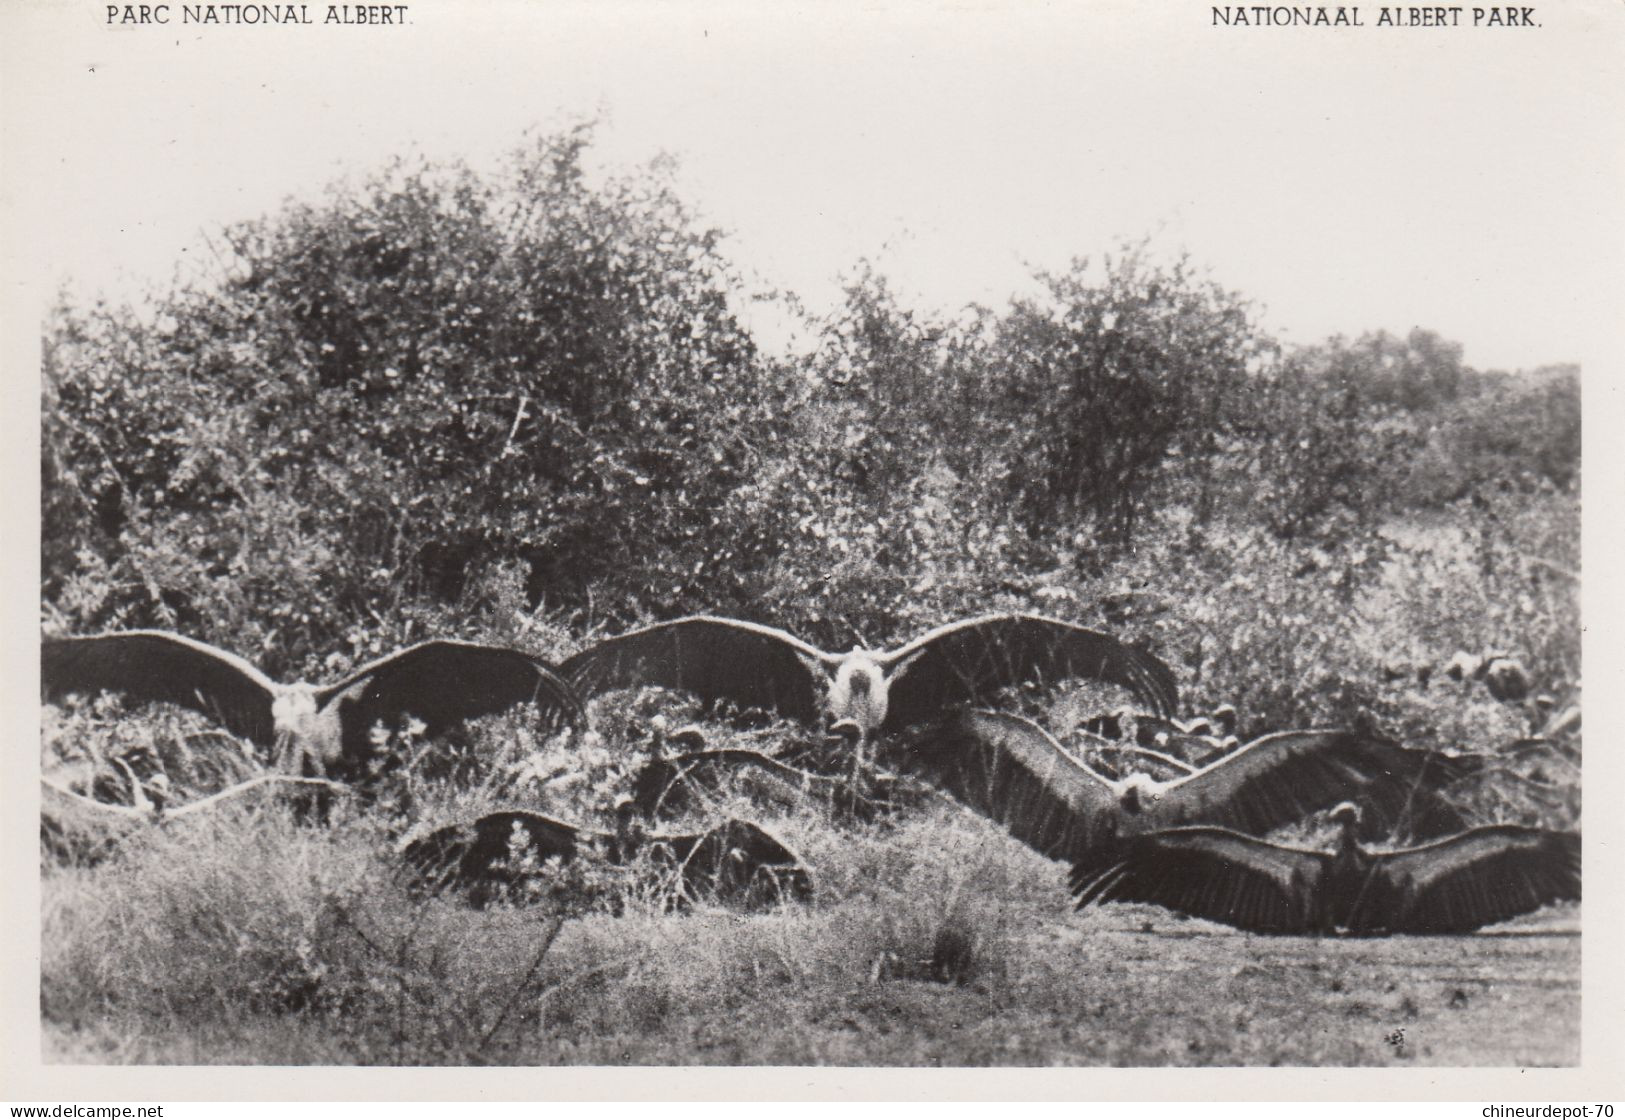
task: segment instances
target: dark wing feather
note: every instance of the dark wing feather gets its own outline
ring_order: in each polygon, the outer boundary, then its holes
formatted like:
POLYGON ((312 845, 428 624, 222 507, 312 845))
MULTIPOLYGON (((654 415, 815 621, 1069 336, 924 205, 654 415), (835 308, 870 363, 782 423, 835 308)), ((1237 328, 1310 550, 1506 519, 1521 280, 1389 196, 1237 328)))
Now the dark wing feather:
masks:
POLYGON ((653 758, 636 773, 632 781, 631 803, 642 815, 659 818, 665 810, 679 810, 689 806, 693 800, 688 785, 695 780, 714 780, 720 773, 748 768, 757 769, 802 792, 808 792, 817 787, 833 787, 836 779, 801 769, 760 751, 748 748, 711 748, 669 756, 653 758))
POLYGON ((233 733, 261 745, 271 746, 275 739, 272 705, 277 686, 256 667, 238 656, 184 636, 160 631, 132 631, 92 636, 42 639, 41 684, 48 700, 74 692, 117 691, 142 702, 166 702, 186 707, 213 718, 233 733))
POLYGON ((1155 829, 1187 824, 1221 825, 1261 835, 1345 800, 1359 799, 1379 818, 1392 822, 1404 816, 1421 791, 1434 757, 1370 735, 1341 730, 1306 730, 1277 733, 1257 739, 1187 776, 1170 781, 1145 819, 1155 829))
POLYGON ((753 908, 773 904, 787 899, 806 900, 812 896, 812 879, 802 859, 782 841, 762 827, 747 821, 730 819, 700 834, 668 837, 650 836, 650 840, 666 844, 679 866, 685 893, 691 897, 708 897, 753 908))
POLYGON ((1036 616, 1020 614, 984 617, 943 626, 898 649, 876 658, 884 669, 899 667, 890 688, 886 730, 894 730, 939 718, 951 705, 985 703, 1003 688, 1037 680, 1049 683, 1082 676, 1125 687, 1160 714, 1171 714, 1177 707, 1177 686, 1173 672, 1152 654, 1104 633, 1073 624, 1036 616))
POLYGON ((1527 913, 1554 902, 1579 900, 1581 883, 1579 834, 1512 826, 1495 826, 1475 829, 1436 843, 1373 856, 1373 873, 1381 878, 1396 909, 1385 924, 1396 933, 1461 933, 1527 913))
POLYGON ((1080 909, 1091 903, 1120 902, 1152 903, 1183 913, 1262 933, 1289 934, 1312 931, 1312 897, 1331 858, 1321 853, 1275 845, 1224 828, 1179 828, 1126 839, 1115 852, 1075 864, 1070 884, 1080 909))
POLYGON ((617 689, 657 686, 691 692, 708 703, 728 702, 744 710, 775 712, 789 718, 813 722, 819 717, 827 691, 826 681, 816 680, 805 659, 832 666, 837 659, 777 629, 743 621, 697 616, 642 628, 597 644, 568 659, 560 671, 584 699, 617 689))
POLYGON ((573 689, 542 660, 514 649, 446 639, 423 642, 366 665, 343 680, 316 690, 319 707, 343 696, 340 712, 347 746, 357 735, 364 735, 379 718, 391 726, 407 713, 423 721, 431 737, 460 722, 534 701, 543 714, 543 725, 553 729, 565 723, 578 726, 585 722, 583 706, 573 689))
POLYGON ((567 860, 575 854, 579 829, 565 822, 524 810, 506 810, 487 814, 474 820, 449 825, 405 843, 400 850, 401 856, 423 884, 437 891, 448 887, 467 888, 502 881, 505 877, 496 866, 508 860, 516 825, 523 826, 526 838, 524 852, 542 860, 555 855, 567 860))
POLYGON ((1002 713, 963 711, 918 734, 900 746, 904 763, 973 809, 1006 828, 1012 836, 1050 858, 1078 859, 1095 844, 1112 835, 1120 812, 1112 787, 1030 720, 1002 713))

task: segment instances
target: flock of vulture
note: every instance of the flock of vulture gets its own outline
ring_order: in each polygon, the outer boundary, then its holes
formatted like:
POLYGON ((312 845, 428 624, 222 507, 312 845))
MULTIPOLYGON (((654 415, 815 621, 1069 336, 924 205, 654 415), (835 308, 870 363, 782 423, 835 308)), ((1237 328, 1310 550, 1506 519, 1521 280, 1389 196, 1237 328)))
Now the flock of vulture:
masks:
POLYGON ((1076 904, 1147 903, 1259 933, 1372 935, 1467 932, 1580 895, 1579 834, 1511 825, 1469 828, 1439 791, 1462 777, 1472 760, 1409 748, 1365 732, 1335 729, 1286 731, 1239 743, 1234 710, 1223 707, 1209 719, 1180 720, 1175 675, 1153 654, 1097 630, 1034 615, 1008 614, 946 624, 897 649, 831 654, 770 626, 703 615, 655 624, 597 643, 556 666, 518 650, 453 640, 428 641, 372 663, 329 685, 279 684, 238 656, 177 634, 148 630, 42 640, 42 685, 47 700, 104 692, 194 709, 254 746, 269 771, 202 800, 167 806, 162 773, 140 777, 121 759, 127 798, 110 794, 108 766, 45 773, 41 832, 50 851, 86 850, 72 841, 99 828, 106 845, 137 824, 191 813, 250 789, 287 788, 315 795, 363 788, 376 767, 380 731, 410 719, 428 742, 467 720, 531 703, 547 734, 583 732, 591 699, 612 691, 656 687, 690 693, 719 714, 779 717, 824 729, 822 765, 808 770, 774 754, 742 748, 708 749, 698 730, 669 736, 617 808, 614 828, 600 832, 517 807, 406 838, 397 849, 404 866, 432 891, 460 888, 475 905, 499 893, 517 865, 570 859, 585 848, 619 864, 648 853, 688 899, 704 894, 755 904, 808 898, 814 881, 803 861, 765 828, 733 819, 696 833, 659 832, 648 825, 681 804, 685 782, 702 771, 749 769, 860 804, 857 787, 887 772, 922 780, 996 823, 1042 855, 1069 863, 1076 904), (1137 704, 1087 719, 1058 738, 1033 721, 1000 709, 1015 691, 1072 679, 1099 681, 1130 692, 1137 704), (1265 837, 1328 810, 1338 833, 1329 849, 1284 845, 1265 837))

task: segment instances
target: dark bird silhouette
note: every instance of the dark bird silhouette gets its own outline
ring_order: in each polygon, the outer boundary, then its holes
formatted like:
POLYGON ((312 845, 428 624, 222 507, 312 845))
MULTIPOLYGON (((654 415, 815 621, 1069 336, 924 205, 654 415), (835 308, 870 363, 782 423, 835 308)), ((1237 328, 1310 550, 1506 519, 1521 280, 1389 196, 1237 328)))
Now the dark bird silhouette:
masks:
POLYGON ((458 723, 534 700, 547 727, 584 723, 584 707, 569 686, 543 661, 517 650, 446 639, 427 641, 375 661, 328 685, 278 684, 242 657, 190 638, 162 631, 130 631, 85 637, 47 638, 42 641, 42 685, 48 700, 76 692, 115 691, 145 702, 167 702, 202 712, 237 735, 273 752, 280 770, 353 779, 362 776, 372 745, 369 734, 379 720, 391 726, 408 714, 422 721, 431 737, 458 723))
POLYGON ((1441 783, 1456 776, 1448 761, 1377 738, 1344 730, 1304 730, 1267 735, 1208 765, 1164 782, 1136 772, 1121 780, 1107 779, 1074 756, 1038 725, 1015 715, 967 710, 912 738, 903 749, 905 763, 1045 856, 1073 861, 1113 847, 1121 838, 1186 824, 1221 824, 1260 834, 1300 820, 1359 791, 1388 823, 1406 814, 1418 786, 1435 770, 1441 783))
POLYGON ((852 750, 860 735, 853 721, 841 721, 820 742, 802 743, 795 760, 747 747, 707 747, 697 729, 685 728, 666 739, 647 763, 634 773, 627 805, 630 810, 650 819, 665 819, 688 812, 714 809, 714 799, 730 788, 789 808, 813 803, 841 819, 871 820, 902 807, 918 789, 886 770, 873 765, 852 750), (683 744, 686 748, 674 752, 660 748, 683 744))
POLYGON ((633 779, 630 805, 644 816, 659 819, 699 807, 693 795, 693 785, 698 782, 713 782, 717 776, 747 770, 758 772, 792 790, 804 794, 817 793, 829 797, 842 779, 800 768, 759 750, 739 746, 701 749, 654 757, 637 771, 633 779))
POLYGON ((462 891, 470 903, 481 907, 500 897, 512 897, 512 889, 537 873, 548 859, 570 860, 590 846, 611 863, 624 864, 644 851, 673 876, 674 897, 679 904, 707 897, 751 908, 770 906, 786 899, 805 900, 812 896, 812 877, 800 857, 770 832, 750 822, 731 819, 697 834, 663 834, 630 829, 615 833, 590 830, 531 811, 514 809, 489 813, 470 821, 450 825, 402 844, 399 852, 421 886, 435 892, 451 889, 462 891))
POLYGON ((1071 882, 1080 909, 1094 902, 1148 902, 1250 931, 1271 934, 1460 934, 1558 902, 1580 899, 1580 844, 1578 834, 1511 826, 1477 828, 1418 847, 1382 852, 1358 844, 1359 809, 1345 802, 1332 813, 1341 830, 1332 852, 1282 846, 1222 828, 1195 827, 1158 831, 1129 839, 1107 858, 1078 863, 1071 882))
POLYGON ((1177 708, 1177 686, 1171 670, 1153 655, 1099 631, 1039 616, 1015 614, 978 618, 942 626, 895 650, 828 653, 773 627, 701 615, 653 625, 599 643, 565 661, 560 672, 586 699, 614 689, 654 686, 690 691, 706 701, 771 712, 805 722, 855 720, 866 738, 936 718, 953 705, 988 702, 999 690, 1039 678, 1051 682, 1072 677, 1088 677, 1125 687, 1160 713, 1177 708))
POLYGON ((1458 650, 1448 662, 1444 671, 1446 676, 1458 682, 1481 681, 1493 697, 1500 701, 1521 701, 1529 695, 1532 685, 1527 668, 1517 659, 1505 653, 1493 652, 1477 656, 1458 650))
POLYGON ((1490 655, 1481 670, 1480 676, 1488 690, 1495 699, 1502 701, 1521 701, 1529 695, 1532 686, 1528 671, 1522 663, 1514 658, 1502 655, 1490 655))

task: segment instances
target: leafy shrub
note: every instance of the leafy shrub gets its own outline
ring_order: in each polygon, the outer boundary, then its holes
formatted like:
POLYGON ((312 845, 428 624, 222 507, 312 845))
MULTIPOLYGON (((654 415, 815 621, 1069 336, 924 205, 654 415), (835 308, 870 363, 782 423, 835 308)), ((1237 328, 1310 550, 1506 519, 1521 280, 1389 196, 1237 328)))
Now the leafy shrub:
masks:
POLYGON ((732 546, 729 529, 703 516, 756 468, 756 432, 772 414, 752 344, 729 310, 733 284, 712 231, 699 230, 663 181, 669 168, 589 187, 581 162, 590 129, 523 148, 502 176, 484 180, 462 167, 397 164, 357 187, 337 187, 323 206, 293 205, 279 216, 227 229, 222 274, 213 288, 176 291, 142 313, 64 308, 49 325, 44 462, 46 593, 77 629, 148 620, 215 637, 251 654, 272 651, 273 666, 302 663, 359 617, 393 615, 411 601, 452 600, 485 569, 526 564, 528 601, 581 602, 590 582, 653 607, 669 606, 732 546))

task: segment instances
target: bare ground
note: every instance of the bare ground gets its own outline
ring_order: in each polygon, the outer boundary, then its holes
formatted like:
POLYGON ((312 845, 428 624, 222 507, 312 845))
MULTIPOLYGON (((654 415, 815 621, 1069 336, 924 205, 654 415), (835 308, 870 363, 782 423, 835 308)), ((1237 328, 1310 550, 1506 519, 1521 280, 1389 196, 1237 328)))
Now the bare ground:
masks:
MULTIPOLYGON (((515 1014, 514 1028, 478 1059, 503 1064, 944 1065, 1314 1065, 1559 1066, 1579 1063, 1580 941, 1576 914, 1560 913, 1463 938, 1318 939, 1251 936, 1150 908, 1121 907, 1073 916, 1060 907, 1031 919, 1005 951, 1009 974, 957 983, 895 975, 897 962, 880 959, 842 971, 847 983, 802 983, 758 974, 753 990, 674 999, 669 985, 640 978, 637 967, 580 993, 556 988, 515 1014)), ((142 1013, 46 1024, 46 1061, 211 1064, 391 1062, 389 1042, 310 1016, 247 1014, 195 1027, 142 1013)), ((712 913, 662 919, 682 941, 711 945, 754 923, 779 920, 712 913)), ((416 1038, 403 1060, 435 1062, 416 1038)), ((603 918, 592 937, 615 937, 617 919, 603 918)), ((636 937, 646 928, 629 919, 626 933, 636 937)), ((439 1060, 469 1061, 451 1052, 439 1060)))

